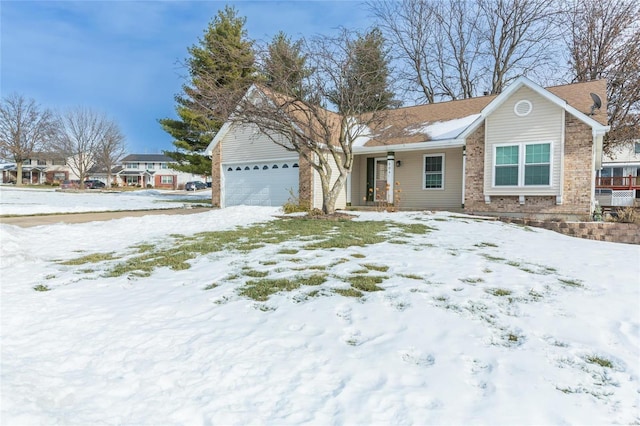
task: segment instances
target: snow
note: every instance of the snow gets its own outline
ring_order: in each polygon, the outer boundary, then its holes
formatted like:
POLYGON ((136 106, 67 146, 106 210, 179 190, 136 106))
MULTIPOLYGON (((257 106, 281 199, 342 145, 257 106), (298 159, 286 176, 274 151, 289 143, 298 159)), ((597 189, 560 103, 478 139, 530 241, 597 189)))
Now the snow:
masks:
POLYGON ((40 188, 18 188, 10 186, 0 186, 0 215, 14 215, 91 212, 125 210, 140 210, 178 208, 184 206, 179 201, 197 201, 210 202, 211 192, 205 190, 196 192, 176 191, 144 190, 132 192, 104 192, 88 190, 80 192, 72 191, 66 192, 40 188))
POLYGON ((418 127, 412 127, 409 129, 409 133, 414 134, 427 134, 431 140, 443 140, 454 139, 458 136, 482 114, 475 114, 468 116, 462 118, 439 122, 427 122, 418 127))
MULTIPOLYGON (((577 239, 547 231, 441 212, 359 213, 356 219, 425 224, 436 229, 424 235, 407 235, 408 244, 384 243, 338 250, 301 250, 299 267, 333 264, 331 276, 342 276, 365 263, 389 266, 383 291, 369 293, 362 299, 343 297, 328 291, 341 285, 335 277, 323 284, 323 297, 302 297, 309 288, 279 293, 262 303, 240 296, 236 283, 220 281, 249 267, 283 275, 294 273, 281 262, 283 248, 300 248, 305 242, 295 240, 242 253, 232 251, 202 255, 185 270, 157 269, 150 277, 102 277, 86 271, 89 265, 65 266, 58 262, 91 253, 122 252, 141 242, 160 246, 170 233, 188 235, 277 220, 278 208, 241 206, 185 216, 159 215, 77 224, 61 224, 24 228, 0 224, 1 330, 1 423, 6 425, 99 424, 624 424, 640 422, 640 250, 638 246, 577 239), (611 369, 589 362, 589 356, 610 360, 611 369), (490 294, 497 289, 511 290, 509 297, 490 294), (52 289, 41 293, 32 288, 43 283, 52 289), (203 289, 214 281, 222 284, 211 290, 203 289), (266 266, 264 260, 278 260, 278 265, 266 266)), ((73 211, 77 199, 66 193, 1 189, 3 215, 8 202, 14 215, 39 211, 73 211)), ((97 207, 115 211, 124 199, 115 194, 89 194, 97 207)), ((127 208, 146 206, 158 196, 142 193, 126 197, 127 208)))

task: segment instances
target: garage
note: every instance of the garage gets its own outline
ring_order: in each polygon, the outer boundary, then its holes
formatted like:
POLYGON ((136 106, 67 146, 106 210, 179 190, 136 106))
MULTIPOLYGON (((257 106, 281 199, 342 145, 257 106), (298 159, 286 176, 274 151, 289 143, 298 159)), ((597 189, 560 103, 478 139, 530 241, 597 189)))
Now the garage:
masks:
POLYGON ((223 200, 223 206, 249 205, 262 206, 282 206, 291 197, 290 190, 296 197, 298 196, 299 166, 296 159, 288 161, 277 161, 257 163, 237 164, 228 164, 222 165, 222 173, 224 185, 223 200))

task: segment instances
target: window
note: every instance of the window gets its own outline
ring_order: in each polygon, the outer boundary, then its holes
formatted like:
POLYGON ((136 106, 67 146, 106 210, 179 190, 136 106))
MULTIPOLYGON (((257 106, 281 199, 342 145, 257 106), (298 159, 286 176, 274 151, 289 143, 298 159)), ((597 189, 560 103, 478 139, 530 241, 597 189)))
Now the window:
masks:
POLYGON ((635 142, 634 145, 634 150, 635 154, 640 154, 640 142, 635 142))
POLYGON ((138 163, 128 163, 124 166, 128 169, 138 169, 138 163))
POLYGON ((169 167, 168 168, 168 163, 160 163, 160 169, 168 169, 169 167))
POLYGON ((423 189, 444 189, 444 154, 439 154, 435 155, 424 155, 424 174, 423 189))
POLYGON ((161 184, 173 184, 173 176, 161 176, 161 184))
POLYGON ((65 159, 53 159, 52 164, 55 165, 63 165, 63 167, 66 163, 65 159))
POLYGON ((31 161, 33 161, 29 159, 27 160, 23 160, 23 165, 31 165, 31 161))
POLYGON ((550 185, 550 144, 546 143, 547 144, 534 144, 526 145, 525 152, 525 173, 524 182, 525 186, 534 185, 550 185))
POLYGON ((519 146, 502 146, 496 147, 495 176, 495 186, 517 186, 518 182, 519 146))
POLYGON ((532 143, 526 144, 495 146, 494 168, 494 186, 546 186, 550 185, 551 173, 551 143, 532 143))
POLYGON ((46 160, 39 160, 41 159, 37 160, 37 165, 40 166, 46 166, 46 160))

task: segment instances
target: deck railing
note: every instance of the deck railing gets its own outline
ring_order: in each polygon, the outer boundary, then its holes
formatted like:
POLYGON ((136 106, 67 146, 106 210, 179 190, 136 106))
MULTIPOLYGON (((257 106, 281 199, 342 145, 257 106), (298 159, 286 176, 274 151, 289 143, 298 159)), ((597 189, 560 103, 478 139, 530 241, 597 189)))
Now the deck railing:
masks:
POLYGON ((640 189, 640 176, 636 176, 628 175, 630 176, 610 177, 596 177, 595 187, 599 189, 610 189, 627 190, 640 189))

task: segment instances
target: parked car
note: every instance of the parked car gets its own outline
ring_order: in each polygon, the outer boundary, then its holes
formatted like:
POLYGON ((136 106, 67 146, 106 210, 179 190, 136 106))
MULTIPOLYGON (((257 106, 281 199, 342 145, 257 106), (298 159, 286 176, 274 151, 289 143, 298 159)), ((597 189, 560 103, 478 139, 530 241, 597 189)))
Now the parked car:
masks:
POLYGON ((60 188, 63 189, 75 189, 79 188, 80 182, 79 180, 65 180, 60 183, 60 188))
POLYGON ((97 180, 85 180, 84 182, 85 188, 90 189, 96 189, 103 188, 107 185, 101 181, 97 180))
POLYGON ((185 185, 185 190, 189 191, 193 191, 207 188, 206 184, 200 181, 190 181, 192 182, 187 182, 185 185))

